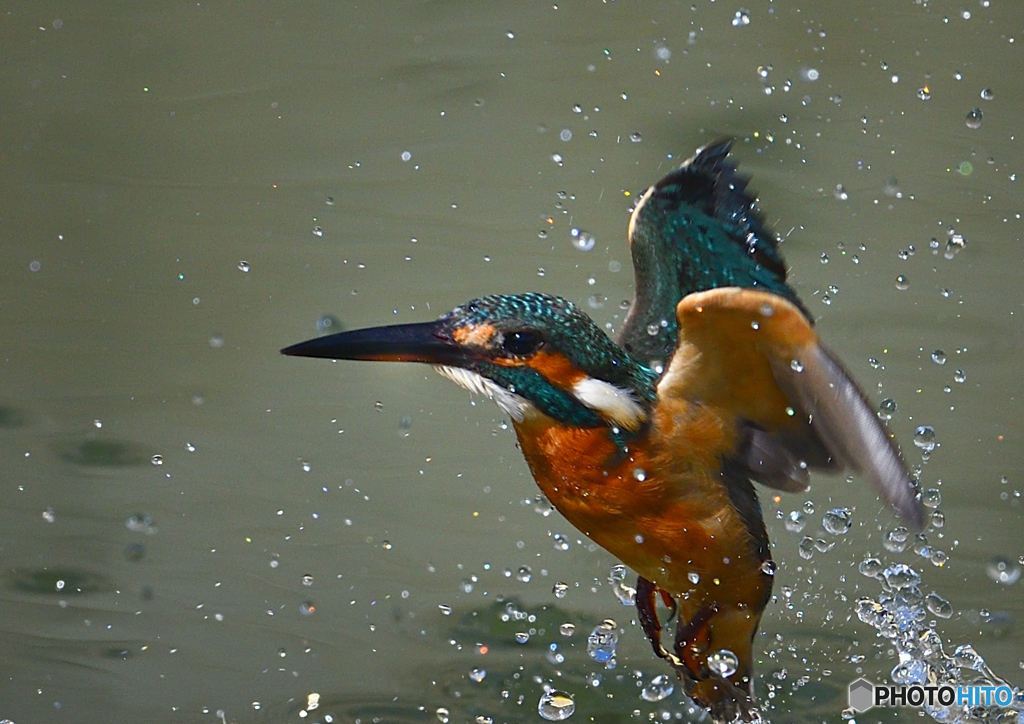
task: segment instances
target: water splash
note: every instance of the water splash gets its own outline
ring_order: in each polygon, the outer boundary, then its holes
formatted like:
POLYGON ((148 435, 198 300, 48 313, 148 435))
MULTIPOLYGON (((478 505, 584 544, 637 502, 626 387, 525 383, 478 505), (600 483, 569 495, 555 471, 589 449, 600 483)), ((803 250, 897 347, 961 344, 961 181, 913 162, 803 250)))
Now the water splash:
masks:
MULTIPOLYGON (((939 632, 929 625, 930 616, 949 618, 953 612, 951 604, 937 593, 922 594, 920 574, 908 565, 897 563, 882 569, 880 562, 872 558, 864 561, 859 568, 861 572, 882 582, 882 592, 875 598, 865 597, 858 600, 855 609, 859 619, 878 631, 879 635, 890 641, 898 652, 898 662, 889 675, 896 685, 949 686, 1010 686, 992 671, 982 657, 970 644, 956 645, 951 655, 944 648, 953 644, 943 641, 939 632)), ((977 705, 924 705, 925 712, 941 724, 967 724, 971 722, 1024 722, 1024 692, 1012 686, 1013 698, 1007 708, 977 705)))

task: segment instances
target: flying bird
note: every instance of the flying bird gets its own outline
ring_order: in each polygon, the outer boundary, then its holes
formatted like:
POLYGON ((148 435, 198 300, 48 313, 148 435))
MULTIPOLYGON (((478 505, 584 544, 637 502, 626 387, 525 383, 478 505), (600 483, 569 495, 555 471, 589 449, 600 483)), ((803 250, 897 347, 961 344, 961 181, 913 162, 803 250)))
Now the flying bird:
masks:
POLYGON ((614 341, 570 300, 541 293, 487 295, 461 305, 434 321, 348 331, 306 341, 281 350, 287 356, 426 363, 459 385, 493 399, 512 420, 523 455, 542 493, 570 523, 637 573, 637 617, 656 654, 674 667, 687 693, 719 722, 761 720, 753 689, 753 639, 770 596, 775 569, 754 483, 791 493, 808 490, 810 472, 852 471, 862 476, 908 525, 922 528, 923 516, 916 489, 891 435, 848 372, 817 336, 810 314, 786 279, 786 267, 778 245, 729 155, 731 139, 705 147, 642 194, 629 220, 628 235, 635 275, 635 299, 614 341), (659 597, 678 616, 672 641, 664 641, 656 602, 659 597))

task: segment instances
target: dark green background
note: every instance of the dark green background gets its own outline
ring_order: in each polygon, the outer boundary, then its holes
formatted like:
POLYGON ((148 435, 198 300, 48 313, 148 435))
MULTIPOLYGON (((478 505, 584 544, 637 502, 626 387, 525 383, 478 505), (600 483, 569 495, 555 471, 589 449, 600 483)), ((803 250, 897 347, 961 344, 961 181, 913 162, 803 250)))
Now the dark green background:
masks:
POLYGON ((764 501, 780 568, 760 639, 759 688, 778 686, 776 721, 839 721, 847 683, 859 675, 881 681, 896 664, 893 650, 851 614, 855 598, 880 591, 855 568, 868 553, 911 563, 957 610, 939 629, 950 646, 972 642, 998 673, 1019 684, 1021 594, 985 575, 992 556, 1021 557, 1022 187, 1021 133, 1024 24, 1013 2, 748 0, 749 25, 732 25, 741 2, 202 2, 0 2, 0 471, 0 716, 19 722, 217 722, 294 721, 312 691, 325 703, 304 721, 427 721, 443 706, 455 720, 537 721, 538 675, 577 696, 576 721, 618 721, 684 709, 677 694, 655 705, 639 699, 632 672, 665 673, 604 580, 613 561, 555 516, 532 512, 533 483, 498 412, 422 368, 287 360, 277 349, 314 335, 317 316, 330 311, 347 327, 428 319, 475 295, 532 290, 559 293, 587 306, 601 325, 619 323, 632 281, 624 230, 635 195, 701 144, 726 134, 779 234, 795 284, 826 337, 875 401, 892 396, 898 405, 892 424, 912 465, 922 461, 911 440, 916 425, 934 425, 940 445, 922 471, 925 487, 941 487, 946 526, 928 540, 950 556, 941 570, 911 553, 888 554, 880 538, 895 522, 863 485, 817 477, 810 495, 764 501), (586 632, 607 616, 624 626, 618 666, 596 690, 587 686, 586 632), (829 552, 804 561, 796 550, 802 534, 825 539, 820 516, 831 506, 855 507, 854 528, 829 552), (546 630, 521 647, 492 607, 500 596, 517 596, 546 630), (803 534, 788 533, 776 519, 811 499, 816 507, 803 534), (954 228, 967 247, 950 261, 928 248, 954 228), (571 247, 573 227, 596 235, 590 253, 571 247), (980 129, 968 129, 964 117, 977 106, 985 113, 980 129), (564 664, 547 663, 550 642, 559 642, 564 664), (568 640, 553 629, 564 620, 578 625, 568 640), (570 584, 565 600, 550 594, 556 580, 570 584), (475 665, 489 671, 479 685, 467 677, 475 665), (567 536, 569 551, 556 550, 553 534, 567 536), (528 584, 506 573, 531 567, 528 584))

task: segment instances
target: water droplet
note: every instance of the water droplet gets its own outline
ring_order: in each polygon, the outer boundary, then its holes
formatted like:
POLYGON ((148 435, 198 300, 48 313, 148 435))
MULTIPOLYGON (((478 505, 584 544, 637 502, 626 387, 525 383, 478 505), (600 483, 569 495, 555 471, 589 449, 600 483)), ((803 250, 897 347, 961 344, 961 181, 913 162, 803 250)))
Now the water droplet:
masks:
POLYGON ((321 334, 334 333, 342 331, 342 326, 340 320, 335 316, 331 314, 324 314, 319 317, 316 322, 316 333, 321 334))
POLYGON ((954 382, 961 383, 965 382, 967 377, 965 371, 961 369, 957 369, 954 373, 954 382))
POLYGON ((964 236, 950 229, 947 240, 944 252, 944 258, 951 261, 966 245, 966 240, 964 236))
POLYGON ((785 517, 784 525, 787 531, 794 533, 802 532, 806 524, 806 520, 801 512, 793 510, 785 517))
POLYGON ((640 695, 643 700, 650 702, 655 702, 663 700, 672 694, 674 690, 674 685, 671 678, 667 675, 663 674, 659 674, 651 679, 648 685, 643 688, 640 695))
POLYGON ((792 359, 790 362, 790 366, 792 370, 799 373, 804 371, 804 367, 803 363, 797 359, 792 359))
POLYGON ((873 557, 868 557, 861 562, 858 567, 858 571, 863 575, 870 578, 878 578, 881 576, 883 569, 883 565, 879 558, 873 557))
POLYGON ((575 703, 570 695, 558 690, 552 689, 544 692, 539 701, 538 706, 538 713, 544 719, 550 721, 561 721, 569 718, 575 712, 575 703))
POLYGON ((315 605, 310 601, 305 601, 300 604, 298 608, 300 615, 305 616, 312 616, 315 612, 315 605))
POLYGON ((550 643, 548 649, 546 656, 547 661, 552 664, 557 665, 564 663, 565 657, 558 649, 558 643, 550 643))
POLYGON ((151 464, 155 466, 162 466, 164 461, 162 455, 157 454, 152 456, 151 460, 151 464))
POLYGON ((319 226, 314 226, 312 230, 313 235, 317 237, 323 237, 324 233, 322 228, 319 226))
POLYGON ((304 574, 301 579, 302 585, 306 587, 311 587, 314 581, 314 577, 310 574, 304 574))
POLYGON ((567 142, 572 139, 572 131, 567 128, 561 130, 559 134, 560 141, 567 142))
POLYGON ((642 482, 646 480, 646 472, 642 467, 637 467, 633 469, 632 476, 638 481, 642 482))
POLYGON ((735 14, 732 20, 732 25, 735 27, 744 27, 750 24, 750 11, 744 8, 741 8, 735 12, 735 14))
POLYGON ((949 601, 937 593, 931 592, 925 598, 925 604, 929 612, 940 618, 947 619, 951 617, 953 613, 953 606, 949 601))
POLYGON ((735 674, 739 667, 739 660, 736 654, 727 649, 722 649, 709 655, 707 659, 707 666, 715 673, 724 678, 735 674))
POLYGON ((443 707, 439 707, 435 712, 435 716, 441 724, 449 724, 450 718, 450 713, 448 709, 443 707))
POLYGON ((569 542, 564 535, 560 534, 554 534, 553 538, 554 540, 554 548, 557 550, 564 551, 569 550, 570 546, 569 542))
POLYGON ((810 560, 813 556, 815 550, 814 541, 811 537, 804 536, 798 544, 798 553, 800 557, 806 560, 810 560))
POLYGON ((776 572, 777 568, 776 564, 771 560, 766 560, 761 563, 760 569, 764 574, 770 576, 774 576, 776 572))
POLYGON ((975 108, 966 114, 965 118, 967 127, 973 130, 981 127, 982 123, 983 113, 980 108, 975 108))
MULTIPOLYGON (((845 201, 849 199, 849 195, 845 188, 843 184, 837 184, 834 190, 833 194, 836 199, 841 201, 845 201)), ((827 263, 827 256, 822 254, 823 259, 823 263, 827 263)))
POLYGON ((852 511, 848 508, 833 508, 825 513, 823 520, 823 527, 825 531, 833 535, 844 535, 849 531, 852 525, 852 511))
POLYGON ((596 246, 596 240, 594 236, 586 231, 582 231, 574 228, 571 233, 572 237, 572 247, 579 251, 590 251, 596 246))
POLYGON ((985 666, 984 659, 969 645, 961 645, 956 648, 953 655, 954 663, 959 667, 972 669, 978 671, 984 670, 985 666))
POLYGON ((572 622, 567 622, 560 625, 559 630, 562 636, 566 637, 570 637, 574 634, 575 630, 575 626, 572 622))
POLYGON ((823 539, 819 538, 814 541, 814 547, 817 552, 822 553, 826 553, 830 551, 835 545, 835 541, 827 541, 823 539))
POLYGON ((909 531, 905 526, 900 526, 895 529, 888 532, 883 539, 883 545, 889 552, 900 553, 906 549, 909 537, 909 531))
POLYGON ((49 523, 53 523, 56 519, 56 515, 54 509, 51 507, 47 507, 42 513, 42 517, 45 522, 49 523))
POLYGON ((487 673, 485 669, 474 667, 469 672, 468 676, 473 682, 479 683, 483 681, 487 673))
POLYGON ((699 583, 700 577, 699 573, 695 571, 691 571, 686 575, 691 584, 696 585, 699 583))
POLYGON ((377 400, 374 404, 374 408, 377 412, 381 412, 383 410, 384 406, 382 402, 377 400))
POLYGON ((931 453, 936 447, 936 437, 934 427, 923 425, 915 428, 913 440, 915 445, 926 453, 931 453))
POLYGON ((563 599, 566 597, 569 587, 566 583, 559 581, 554 584, 552 590, 553 595, 558 599, 563 599))
POLYGON ((984 88, 980 93, 980 97, 984 100, 989 101, 993 100, 994 96, 994 91, 990 88, 984 88))
POLYGON ((527 632, 517 632, 514 637, 516 642, 520 644, 526 644, 530 639, 530 634, 527 632))
POLYGON ((632 132, 629 136, 630 141, 634 143, 639 143, 642 141, 642 137, 641 133, 637 132, 632 132))
POLYGON ((539 494, 534 497, 532 501, 528 499, 523 503, 532 505, 534 512, 546 517, 550 516, 554 510, 553 506, 543 494, 539 494))
POLYGON ((621 604, 628 606, 635 606, 636 596, 636 589, 622 581, 613 587, 613 592, 621 604))
POLYGON ((886 421, 891 420, 897 409, 897 403, 891 398, 886 398, 881 401, 877 411, 877 415, 881 420, 886 421))
POLYGON ((1021 567, 1015 562, 1010 559, 1000 555, 997 555, 990 560, 986 567, 986 574, 994 581, 1003 585, 1013 585, 1021 578, 1021 567))
POLYGON ((946 362, 946 355, 943 350, 939 349, 935 349, 931 354, 931 358, 934 363, 940 365, 944 365, 946 362))
POLYGON ((882 575, 887 585, 891 588, 897 590, 916 586, 920 585, 920 575, 913 569, 907 565, 902 563, 898 563, 890 566, 883 571, 882 575))
POLYGON ((896 278, 896 288, 901 291, 905 290, 909 288, 909 282, 908 278, 904 275, 898 275, 896 278))
POLYGON ((921 492, 921 501, 924 506, 933 509, 938 508, 941 503, 941 492, 935 488, 925 490, 921 492))
POLYGON ((588 654, 593 660, 603 663, 611 661, 615 656, 618 639, 617 623, 613 620, 607 619, 597 625, 588 636, 587 649, 588 654))
POLYGON ((250 266, 249 262, 243 260, 237 263, 237 268, 244 273, 248 273, 250 270, 250 266))
POLYGON ((917 92, 917 96, 920 100, 925 101, 930 100, 931 96, 930 88, 926 86, 925 87, 919 88, 917 92))

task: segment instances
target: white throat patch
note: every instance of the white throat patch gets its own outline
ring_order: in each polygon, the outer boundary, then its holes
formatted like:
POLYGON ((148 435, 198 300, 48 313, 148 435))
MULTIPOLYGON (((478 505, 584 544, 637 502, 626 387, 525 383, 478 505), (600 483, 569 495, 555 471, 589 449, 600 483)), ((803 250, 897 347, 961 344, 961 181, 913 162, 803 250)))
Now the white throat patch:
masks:
POLYGON ((598 412, 608 421, 630 431, 636 431, 647 416, 644 410, 631 391, 623 389, 605 381, 589 377, 585 377, 573 384, 572 391, 575 397, 586 406, 598 412))
POLYGON ((531 402, 477 373, 463 368, 441 365, 433 366, 438 373, 473 393, 480 394, 495 401, 502 410, 517 422, 522 422, 530 410, 535 408, 531 402))

